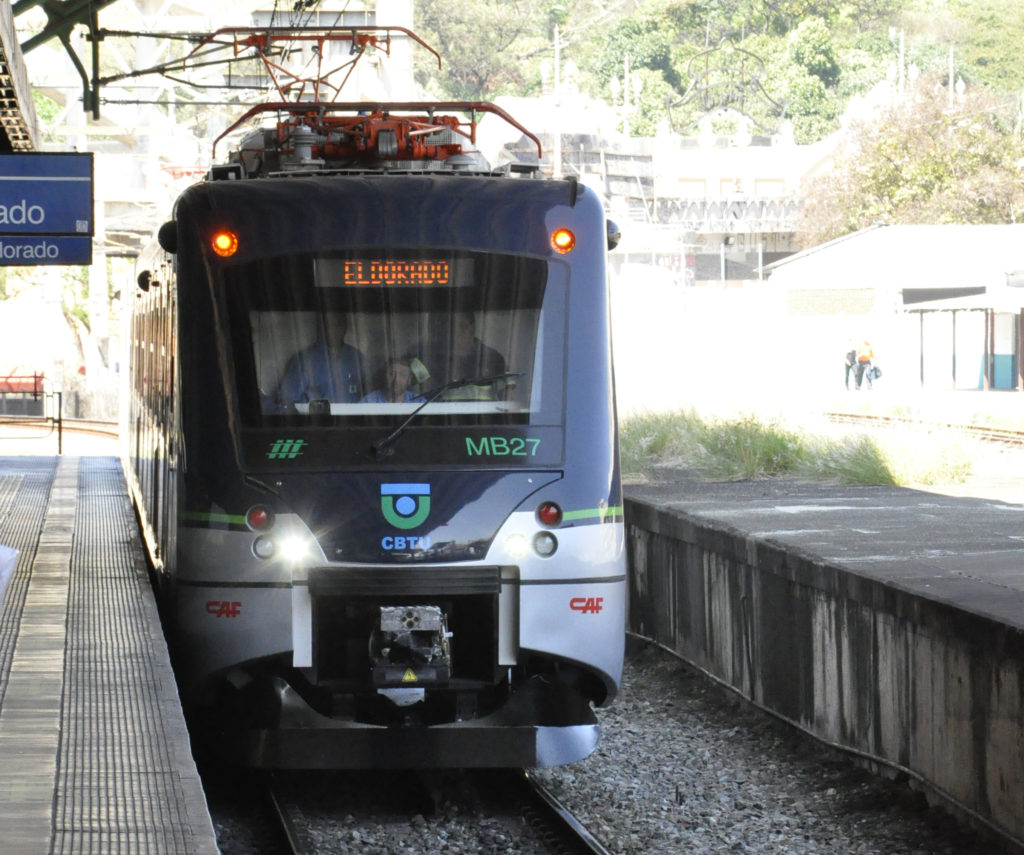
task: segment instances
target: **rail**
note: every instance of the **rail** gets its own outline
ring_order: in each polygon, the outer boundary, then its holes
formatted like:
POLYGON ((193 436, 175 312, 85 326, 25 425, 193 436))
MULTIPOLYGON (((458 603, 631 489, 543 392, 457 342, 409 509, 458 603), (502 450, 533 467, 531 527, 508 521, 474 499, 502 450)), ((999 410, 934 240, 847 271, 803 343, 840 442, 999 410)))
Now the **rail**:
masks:
POLYGON ((305 855, 315 850, 304 826, 305 821, 301 810, 288 784, 278 776, 271 774, 265 780, 266 797, 270 804, 284 842, 290 855, 305 855))
POLYGON ((58 455, 63 453, 63 442, 65 434, 94 436, 115 439, 119 436, 119 427, 117 422, 106 420, 70 419, 60 416, 11 416, 0 413, 0 438, 6 441, 33 440, 44 439, 56 434, 58 441, 58 455), (14 428, 19 432, 11 433, 10 428, 14 428))
POLYGON ((511 773, 517 778, 523 797, 533 809, 539 812, 540 818, 551 830, 552 838, 552 848, 564 853, 580 853, 580 855, 610 855, 610 852, 530 770, 511 773))
POLYGON ((955 431, 979 440, 1004 444, 1011 446, 1024 446, 1024 430, 1015 430, 1011 429, 942 421, 932 421, 890 416, 828 412, 824 416, 833 423, 875 428, 900 427, 912 427, 955 431))
MULTIPOLYGON (((519 810, 539 835, 538 843, 555 855, 610 855, 610 851, 600 843, 556 796, 529 770, 493 770, 493 776, 477 780, 477 786, 494 789, 489 797, 519 810)), ((310 828, 320 820, 306 815, 303 805, 303 793, 294 787, 294 779, 272 773, 263 778, 263 788, 271 810, 268 816, 281 838, 281 843, 290 855, 307 855, 320 850, 316 844, 317 833, 310 828)), ((428 810, 436 810, 443 797, 439 790, 433 789, 428 775, 424 796, 434 805, 428 810)))

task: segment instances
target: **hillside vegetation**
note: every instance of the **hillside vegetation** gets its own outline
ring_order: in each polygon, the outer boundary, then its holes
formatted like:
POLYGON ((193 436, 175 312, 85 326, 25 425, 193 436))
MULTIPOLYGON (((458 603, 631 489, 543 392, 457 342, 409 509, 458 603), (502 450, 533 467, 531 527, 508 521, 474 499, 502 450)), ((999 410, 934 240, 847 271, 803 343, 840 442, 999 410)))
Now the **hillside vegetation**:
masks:
POLYGON ((846 115, 845 148, 833 171, 805 190, 804 244, 816 243, 877 222, 993 223, 1018 221, 1024 208, 1024 147, 1021 142, 1024 65, 1019 59, 1019 45, 1024 42, 1024 4, 1015 0, 581 0, 417 0, 416 31, 440 50, 445 64, 441 73, 425 62, 417 71, 419 82, 439 97, 488 100, 503 94, 538 95, 551 87, 557 32, 561 79, 590 97, 615 103, 633 135, 697 134, 702 117, 716 133, 788 134, 800 143, 812 143, 838 131, 846 115), (848 111, 855 98, 875 93, 875 109, 848 111))

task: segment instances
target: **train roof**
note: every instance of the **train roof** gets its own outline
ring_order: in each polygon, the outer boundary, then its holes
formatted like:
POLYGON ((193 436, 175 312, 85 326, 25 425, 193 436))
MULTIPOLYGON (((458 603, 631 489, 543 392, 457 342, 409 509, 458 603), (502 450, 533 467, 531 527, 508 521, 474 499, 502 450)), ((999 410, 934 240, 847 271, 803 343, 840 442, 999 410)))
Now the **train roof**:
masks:
POLYGON ((276 123, 246 133, 224 163, 213 167, 207 178, 211 180, 354 172, 421 172, 521 175, 538 175, 542 151, 539 139, 498 106, 487 102, 317 102, 301 103, 277 102, 255 106, 219 137, 215 144, 250 119, 266 113, 276 113, 276 123), (512 125, 537 146, 537 161, 526 163, 510 163, 494 171, 475 146, 479 117, 491 114, 512 125))

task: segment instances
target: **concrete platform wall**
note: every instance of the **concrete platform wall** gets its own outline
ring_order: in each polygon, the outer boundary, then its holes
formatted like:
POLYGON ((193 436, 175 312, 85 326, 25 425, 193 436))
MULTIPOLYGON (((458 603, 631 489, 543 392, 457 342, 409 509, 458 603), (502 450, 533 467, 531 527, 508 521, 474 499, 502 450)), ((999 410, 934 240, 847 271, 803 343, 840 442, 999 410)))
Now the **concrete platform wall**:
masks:
POLYGON ((1024 635, 1016 628, 901 589, 898 582, 869 578, 727 526, 641 501, 627 500, 626 509, 630 571, 630 629, 677 652, 756 703, 823 739, 911 773, 948 803, 1024 849, 1024 635))

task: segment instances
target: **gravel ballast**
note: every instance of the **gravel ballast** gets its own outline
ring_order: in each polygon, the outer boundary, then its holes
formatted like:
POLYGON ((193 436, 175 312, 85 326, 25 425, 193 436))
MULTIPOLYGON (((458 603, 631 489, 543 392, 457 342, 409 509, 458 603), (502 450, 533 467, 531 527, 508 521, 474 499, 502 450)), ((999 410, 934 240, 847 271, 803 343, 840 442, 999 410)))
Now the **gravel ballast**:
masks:
MULTIPOLYGON (((621 693, 612 706, 599 711, 604 736, 598 750, 582 763, 538 771, 539 779, 570 807, 593 834, 617 855, 728 853, 746 855, 1000 855, 1006 851, 991 839, 965 829, 904 782, 874 775, 841 754, 761 712, 659 648, 641 643, 631 645, 621 693)), ((398 791, 408 776, 379 772, 361 781, 357 773, 338 774, 329 797, 320 784, 314 836, 318 853, 374 853, 384 855, 512 852, 527 855, 543 852, 533 831, 515 816, 504 816, 473 793, 472 775, 459 780, 446 775, 436 812, 416 811, 398 791), (390 787, 394 796, 389 809, 360 809, 350 801, 355 791, 362 803, 370 790, 390 787), (392 783, 381 783, 381 775, 393 774, 392 783)), ((255 794, 222 782, 207 793, 223 853, 280 852, 269 836, 273 828, 262 818, 255 794)))
POLYGON ((542 779, 612 851, 625 855, 637 853, 746 853, 758 855, 1000 855, 1001 846, 959 826, 946 812, 929 807, 925 796, 904 783, 874 775, 845 756, 764 713, 656 646, 632 644, 620 697, 601 715, 603 738, 597 752, 581 764, 541 771, 542 779))

